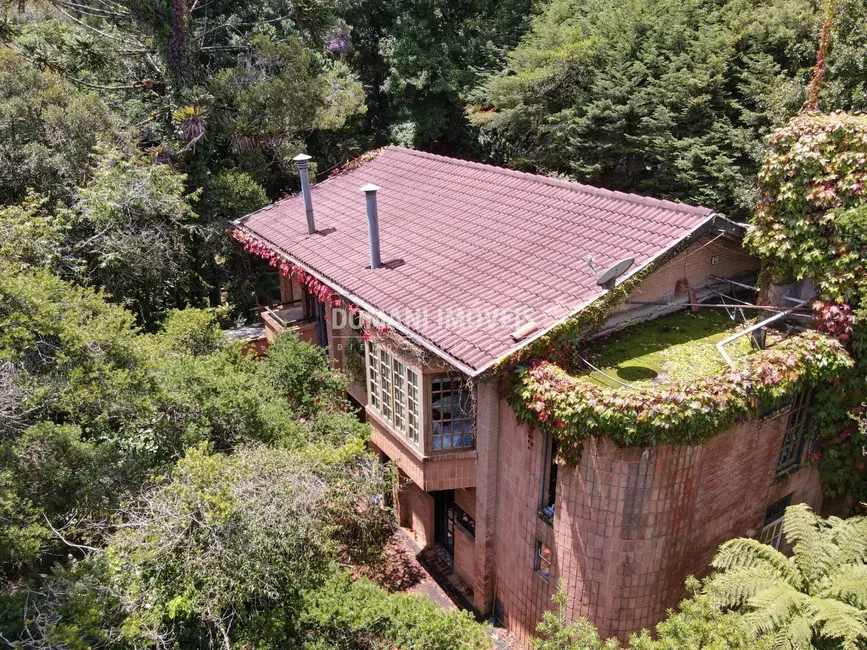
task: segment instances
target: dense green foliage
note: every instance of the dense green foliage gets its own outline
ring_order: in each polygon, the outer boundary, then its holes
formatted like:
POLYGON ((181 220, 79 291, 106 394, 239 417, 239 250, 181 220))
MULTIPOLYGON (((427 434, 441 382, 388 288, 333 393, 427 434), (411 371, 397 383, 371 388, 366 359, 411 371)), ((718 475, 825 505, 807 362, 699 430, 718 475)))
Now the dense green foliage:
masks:
MULTIPOLYGON (((619 3, 554 0, 544 4, 502 73, 492 76, 478 93, 479 107, 471 117, 481 126, 494 157, 513 166, 565 174, 606 187, 712 206, 719 211, 749 215, 754 203, 754 178, 763 158, 761 136, 795 112, 804 99, 803 90, 815 59, 818 18, 815 3, 795 0, 771 0, 766 2, 642 1, 619 3)), ((822 103, 835 108, 866 109, 863 89, 863 50, 866 44, 863 25, 853 17, 865 12, 861 2, 837 2, 836 40, 841 46, 832 50, 822 103)))
MULTIPOLYGON (((304 138, 342 128, 364 112, 362 86, 342 58, 323 47, 337 16, 329 3, 312 3, 300 12, 285 2, 235 3, 120 3, 95 1, 91 5, 62 2, 4 7, 5 19, 0 30, 0 104, 4 118, 0 123, 0 205, 13 205, 34 196, 21 209, 34 208, 68 224, 64 229, 52 228, 54 254, 76 261, 59 268, 67 278, 98 285, 135 312, 139 323, 153 331, 172 307, 219 305, 226 290, 238 317, 246 317, 256 291, 262 299, 273 299, 273 292, 225 236, 227 221, 257 208, 296 185, 290 158, 305 147, 304 138)), ((362 148, 347 141, 348 154, 333 143, 327 147, 334 165, 362 148)))
POLYGON ((413 597, 393 597, 371 584, 352 585, 355 607, 378 607, 380 618, 357 622, 358 636, 322 622, 317 613, 331 608, 357 615, 332 585, 347 580, 339 567, 377 562, 389 530, 382 495, 390 489, 391 473, 365 450, 368 428, 345 409, 345 379, 329 369, 325 352, 286 333, 278 337, 262 361, 246 356, 239 345, 229 343, 209 312, 193 309, 171 312, 158 332, 142 334, 129 310, 106 301, 104 295, 23 264, 20 259, 0 272, 0 561, 5 587, 0 596, 0 638, 27 648, 222 647, 373 647, 381 643, 402 647, 423 638, 422 648, 449 648, 458 639, 471 648, 487 647, 485 631, 467 617, 446 613, 413 597))
POLYGON ((827 494, 853 494, 856 508, 867 499, 867 464, 862 450, 867 443, 863 419, 867 390, 867 253, 867 206, 864 183, 867 178, 867 120, 863 115, 806 113, 799 115, 769 137, 769 154, 759 176, 761 197, 746 244, 763 259, 765 276, 778 282, 806 280, 816 284, 818 302, 814 305, 817 326, 847 345, 857 362, 851 371, 831 384, 821 385, 815 395, 812 420, 820 447, 812 459, 818 462, 827 494))
POLYGON ((430 600, 407 595, 390 595, 381 588, 364 579, 352 581, 345 573, 336 575, 326 583, 322 590, 309 600, 302 619, 307 635, 303 648, 307 650, 321 650, 340 648, 363 650, 381 647, 378 643, 390 643, 399 648, 423 648, 431 650, 451 650, 455 648, 487 648, 489 643, 483 628, 475 623, 469 613, 464 611, 444 612, 430 600))
POLYGON ((753 539, 735 539, 723 544, 712 565, 722 571, 708 581, 705 588, 709 597, 723 607, 732 607, 743 613, 742 620, 754 635, 770 637, 774 649, 813 647, 838 647, 850 650, 862 648, 867 640, 867 518, 855 517, 845 520, 834 517, 823 521, 805 505, 801 504, 786 509, 782 533, 792 549, 791 557, 753 539))
POLYGON ((780 279, 809 279, 816 283, 819 293, 824 299, 858 306, 867 296, 867 184, 867 116, 841 113, 827 114, 803 114, 793 118, 785 128, 775 131, 768 141, 770 150, 760 174, 761 201, 752 222, 755 227, 748 233, 746 242, 765 261, 765 272, 780 279))

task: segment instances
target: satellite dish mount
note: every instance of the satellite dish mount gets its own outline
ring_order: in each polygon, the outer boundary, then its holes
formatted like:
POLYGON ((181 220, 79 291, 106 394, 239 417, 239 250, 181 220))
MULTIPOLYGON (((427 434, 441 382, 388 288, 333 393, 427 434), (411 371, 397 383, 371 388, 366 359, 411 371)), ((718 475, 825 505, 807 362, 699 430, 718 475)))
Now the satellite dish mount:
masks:
POLYGON ((592 255, 588 255, 585 259, 594 275, 598 285, 609 291, 614 289, 617 278, 627 271, 634 263, 634 258, 626 258, 615 263, 600 274, 596 273, 595 260, 592 255))

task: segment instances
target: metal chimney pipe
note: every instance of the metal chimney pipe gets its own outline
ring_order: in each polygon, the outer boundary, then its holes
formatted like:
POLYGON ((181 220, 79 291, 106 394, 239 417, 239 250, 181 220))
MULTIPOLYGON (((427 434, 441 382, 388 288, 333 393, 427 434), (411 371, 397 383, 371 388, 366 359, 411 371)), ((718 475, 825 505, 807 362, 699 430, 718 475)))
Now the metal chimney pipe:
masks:
POLYGON ((376 269, 381 266, 380 247, 378 219, 377 192, 380 188, 373 184, 367 184, 359 188, 366 194, 366 202, 369 233, 370 259, 370 269, 376 269))
POLYGON ((311 156, 302 153, 297 155, 292 159, 296 164, 301 180, 303 198, 306 214, 308 230, 308 234, 314 234, 316 231, 313 210, 308 169, 311 156))

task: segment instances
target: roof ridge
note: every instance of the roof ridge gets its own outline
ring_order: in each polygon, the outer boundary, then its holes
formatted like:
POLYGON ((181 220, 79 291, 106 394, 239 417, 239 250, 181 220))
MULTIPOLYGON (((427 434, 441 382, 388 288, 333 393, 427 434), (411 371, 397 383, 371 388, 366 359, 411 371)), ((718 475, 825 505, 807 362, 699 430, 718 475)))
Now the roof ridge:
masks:
POLYGON ((499 174, 532 181, 594 195, 622 200, 648 206, 676 210, 682 212, 703 215, 711 214, 713 210, 704 206, 695 206, 685 203, 655 198, 638 194, 616 191, 585 184, 544 175, 510 169, 505 167, 445 156, 395 145, 387 145, 384 150, 394 150, 429 159, 466 167, 488 171, 499 174))

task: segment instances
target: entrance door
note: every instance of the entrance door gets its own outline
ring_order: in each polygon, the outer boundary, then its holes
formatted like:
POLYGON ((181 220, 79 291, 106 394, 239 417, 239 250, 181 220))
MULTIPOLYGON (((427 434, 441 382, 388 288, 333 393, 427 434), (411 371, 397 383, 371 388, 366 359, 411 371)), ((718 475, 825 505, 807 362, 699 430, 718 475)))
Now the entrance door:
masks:
POLYGON ((450 555, 454 556, 454 528, 455 524, 454 507, 454 490, 444 490, 432 493, 434 498, 434 510, 435 528, 434 532, 435 542, 447 550, 450 555))

